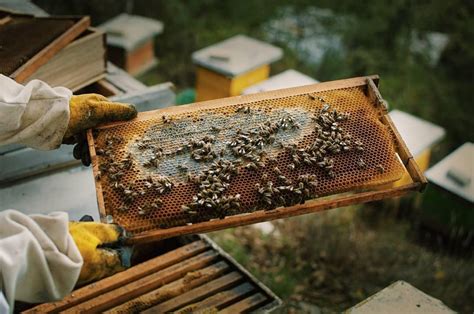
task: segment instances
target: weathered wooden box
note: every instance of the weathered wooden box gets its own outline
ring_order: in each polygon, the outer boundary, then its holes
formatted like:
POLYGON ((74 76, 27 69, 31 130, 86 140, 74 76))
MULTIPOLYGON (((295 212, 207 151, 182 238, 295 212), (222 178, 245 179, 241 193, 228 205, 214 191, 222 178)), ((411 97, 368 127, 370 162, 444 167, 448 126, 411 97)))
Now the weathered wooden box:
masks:
POLYGON ((186 238, 175 238, 137 248, 143 253, 152 252, 160 255, 138 264, 125 271, 75 290, 61 301, 39 305, 23 313, 131 313, 163 313, 167 312, 188 313, 204 312, 209 313, 236 313, 254 311, 269 312, 280 305, 281 301, 277 296, 245 270, 238 263, 206 236, 191 236, 186 238))

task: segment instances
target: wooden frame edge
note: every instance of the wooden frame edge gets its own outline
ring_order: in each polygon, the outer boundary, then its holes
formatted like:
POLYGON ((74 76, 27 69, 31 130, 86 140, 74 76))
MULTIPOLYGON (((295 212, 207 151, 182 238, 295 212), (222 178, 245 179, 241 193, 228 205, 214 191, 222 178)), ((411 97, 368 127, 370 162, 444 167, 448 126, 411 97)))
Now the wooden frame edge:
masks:
POLYGON ((95 148, 95 141, 93 136, 92 129, 88 129, 86 134, 89 150, 94 177, 95 186, 96 190, 97 197, 97 201, 99 212, 101 222, 107 222, 106 220, 105 203, 103 195, 102 187, 100 181, 96 176, 100 174, 98 163, 98 159, 95 148))
POLYGON ((304 94, 320 92, 330 90, 364 86, 367 84, 367 79, 378 81, 378 75, 372 75, 368 76, 358 77, 332 81, 303 86, 264 92, 256 94, 251 94, 198 102, 186 105, 174 106, 138 113, 138 116, 134 120, 107 123, 95 128, 98 129, 104 129, 122 124, 149 119, 150 117, 171 114, 180 114, 186 112, 192 112, 200 110, 213 109, 236 104, 243 102, 254 102, 262 100, 276 99, 288 96, 300 95, 304 94))
POLYGON ((373 79, 367 78, 368 88, 368 92, 369 96, 374 100, 376 104, 380 106, 384 113, 381 118, 382 122, 387 126, 394 135, 396 144, 397 145, 396 150, 400 157, 402 161, 405 168, 409 174, 412 181, 420 183, 419 191, 422 192, 425 188, 428 182, 422 171, 421 171, 408 148, 405 142, 396 128, 392 120, 388 114, 388 107, 386 101, 382 97, 376 85, 372 80, 373 79))
POLYGON ((233 227, 237 227, 250 224, 312 213, 355 204, 364 203, 381 200, 387 197, 396 197, 404 195, 411 191, 420 189, 420 183, 415 182, 407 185, 386 190, 363 192, 341 196, 337 199, 314 200, 308 201, 305 204, 265 211, 259 211, 246 214, 231 216, 224 219, 219 219, 197 223, 192 225, 179 226, 166 229, 154 230, 141 235, 136 235, 128 239, 127 243, 131 244, 138 243, 146 243, 181 235, 215 231, 233 227))

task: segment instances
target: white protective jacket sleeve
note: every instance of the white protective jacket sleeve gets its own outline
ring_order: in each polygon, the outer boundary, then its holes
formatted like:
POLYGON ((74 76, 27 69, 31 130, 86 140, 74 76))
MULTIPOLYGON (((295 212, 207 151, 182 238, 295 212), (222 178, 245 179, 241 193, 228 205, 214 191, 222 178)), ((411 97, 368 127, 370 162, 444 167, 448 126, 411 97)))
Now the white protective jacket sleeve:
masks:
POLYGON ((57 87, 53 88, 43 82, 35 79, 24 86, 3 75, 0 74, 0 145, 13 143, 18 144, 22 144, 35 149, 48 150, 59 147, 69 122, 69 101, 72 95, 69 89, 62 87, 57 87))
MULTIPOLYGON (((59 299, 71 291, 77 281, 82 265, 82 258, 68 230, 68 217, 66 213, 55 213, 48 216, 34 215, 28 216, 12 210, 0 211, 0 313, 13 310, 14 300, 29 302, 41 302, 59 299)), ((47 150, 59 147, 69 122, 69 101, 72 95, 71 91, 62 87, 52 88, 42 81, 34 80, 23 86, 0 73, 0 145, 13 143, 21 144, 38 149, 47 150)))
POLYGON ((46 215, 26 215, 14 210, 0 211, 0 314, 2 310, 2 292, 12 312, 14 300, 35 303, 57 300, 62 298, 72 290, 79 276, 83 261, 80 253, 68 229, 68 213, 57 212, 46 215))

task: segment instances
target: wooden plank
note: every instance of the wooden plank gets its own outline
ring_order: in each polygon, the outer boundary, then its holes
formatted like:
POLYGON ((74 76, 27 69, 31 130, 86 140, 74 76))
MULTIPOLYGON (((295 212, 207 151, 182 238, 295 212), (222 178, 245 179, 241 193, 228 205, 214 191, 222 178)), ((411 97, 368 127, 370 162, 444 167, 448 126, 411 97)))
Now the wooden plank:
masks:
MULTIPOLYGON (((64 33, 58 37, 39 52, 36 55, 21 66, 11 74, 11 77, 17 81, 17 82, 22 83, 41 66, 54 56, 57 52, 63 48, 69 43, 76 38, 85 30, 90 26, 90 19, 87 15, 79 19, 75 24, 64 33)), ((54 18, 53 16, 48 18, 54 18)))
POLYGON ((27 313, 56 313, 75 305, 93 298, 128 283, 148 275, 166 268, 172 265, 180 262, 202 252, 210 247, 206 242, 200 240, 189 244, 150 260, 135 266, 123 272, 107 278, 79 289, 75 291, 60 301, 40 305, 25 312, 27 313))
POLYGON ((390 128, 394 135, 396 143, 398 147, 397 151, 399 154, 401 159, 405 166, 413 181, 413 182, 417 182, 420 184, 419 191, 423 191, 426 186, 428 182, 422 171, 420 170, 408 148, 406 144, 398 131, 395 126, 392 120, 388 114, 387 114, 382 117, 382 121, 390 128))
POLYGON ((372 79, 368 78, 367 80, 368 96, 372 103, 376 106, 380 108, 384 113, 384 114, 388 113, 388 106, 386 102, 382 97, 376 85, 372 79))
POLYGON ((22 179, 28 178, 41 173, 54 171, 59 169, 81 164, 80 161, 75 159, 72 152, 73 148, 72 145, 64 145, 57 149, 52 151, 40 151, 25 147, 2 155, 0 155, 0 187, 22 179))
POLYGON ((281 299, 271 290, 260 281, 251 273, 234 259, 230 254, 225 251, 206 235, 200 235, 200 238, 210 244, 215 250, 219 252, 222 257, 223 258, 232 265, 245 276, 248 281, 253 283, 257 288, 257 289, 262 290, 264 294, 270 298, 272 302, 268 303, 264 308, 274 308, 280 306, 282 303, 281 299))
POLYGON ((148 292, 153 289, 171 282, 183 276, 187 273, 206 266, 216 260, 220 256, 215 250, 210 250, 162 270, 144 277, 102 294, 92 299, 65 310, 64 313, 96 313, 101 312, 123 303, 131 299, 148 292))
POLYGON ((107 223, 107 218, 106 220, 107 215, 105 209, 105 202, 103 193, 102 186, 97 179, 97 175, 100 174, 98 157, 96 153, 92 131, 90 128, 86 133, 89 151, 91 158, 91 163, 94 175, 94 181, 96 182, 95 186, 98 206, 100 219, 102 223, 107 223))
POLYGON ((427 180, 417 164, 414 159, 407 146, 405 142, 396 128, 392 120, 388 114, 388 107, 385 100, 384 101, 376 85, 372 79, 368 77, 367 81, 368 85, 368 94, 370 98, 374 104, 380 107, 384 113, 381 119, 384 124, 387 125, 394 135, 398 150, 397 151, 413 181, 414 182, 419 182, 420 186, 419 191, 423 191, 427 184, 427 180))
POLYGON ((244 297, 255 289, 250 283, 246 282, 242 284, 229 290, 224 291, 210 297, 198 303, 187 306, 185 308, 175 311, 178 313, 183 313, 181 314, 190 313, 198 313, 203 311, 207 309, 212 311, 226 306, 244 297))
POLYGON ((376 85, 372 79, 368 78, 367 80, 368 84, 368 92, 369 96, 374 103, 382 108, 384 114, 381 119, 384 124, 388 126, 394 135, 398 150, 397 151, 413 181, 414 182, 420 182, 420 192, 425 188, 427 184, 427 180, 423 173, 419 168, 415 161, 406 144, 398 131, 395 126, 392 120, 388 114, 388 108, 386 103, 383 99, 376 85))
POLYGON ((230 265, 224 261, 219 262, 203 269, 188 273, 182 278, 150 292, 124 303, 105 312, 106 313, 127 313, 141 311, 149 308, 159 303, 177 296, 214 279, 230 269, 230 265))
POLYGON ((227 217, 224 219, 202 222, 191 225, 181 226, 165 229, 149 231, 145 234, 136 235, 126 241, 131 244, 136 243, 145 243, 180 235, 214 231, 251 224, 294 216, 312 213, 330 209, 368 202, 381 200, 390 197, 396 197, 404 195, 411 191, 420 189, 420 183, 415 182, 407 185, 386 190, 363 192, 355 194, 346 194, 342 196, 312 200, 308 201, 304 204, 264 211, 257 211, 252 213, 227 217))
POLYGON ((245 312, 250 311, 261 305, 265 302, 267 301, 267 299, 263 294, 259 293, 245 299, 226 308, 221 311, 218 312, 224 314, 232 314, 245 312))
POLYGON ((147 86, 141 82, 131 76, 126 72, 109 61, 107 64, 107 75, 105 80, 114 86, 118 89, 123 93, 127 93, 137 91, 144 90, 147 86))
POLYGON ((7 16, 5 17, 0 19, 0 26, 4 25, 8 23, 12 20, 11 16, 7 16))
POLYGON ((105 79, 104 79, 97 81, 97 91, 98 93, 107 97, 123 94, 123 91, 120 90, 112 84, 105 79))
POLYGON ((181 295, 149 309, 142 313, 164 313, 174 311, 187 305, 194 302, 201 300, 206 297, 227 288, 232 285, 243 279, 242 275, 237 272, 232 272, 222 277, 197 288, 187 292, 181 295))

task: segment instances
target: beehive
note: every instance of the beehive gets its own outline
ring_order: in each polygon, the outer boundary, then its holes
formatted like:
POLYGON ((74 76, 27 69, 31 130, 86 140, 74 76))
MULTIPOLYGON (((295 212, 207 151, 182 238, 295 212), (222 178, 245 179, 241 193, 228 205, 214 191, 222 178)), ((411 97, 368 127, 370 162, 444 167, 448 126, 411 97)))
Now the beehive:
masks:
MULTIPOLYGON (((116 160, 122 160, 129 155, 132 164, 129 170, 124 170, 120 182, 124 184, 134 183, 137 190, 143 193, 124 210, 124 197, 107 175, 97 176, 98 201, 102 219, 119 223, 141 240, 159 235, 163 237, 199 231, 205 231, 293 215, 321 208, 313 204, 283 204, 295 206, 281 208, 265 208, 257 184, 262 184, 262 178, 277 185, 279 174, 274 171, 276 166, 287 179, 297 185, 304 175, 316 176, 317 186, 306 187, 327 208, 389 196, 388 190, 379 190, 378 194, 362 199, 350 196, 342 203, 336 198, 323 198, 335 194, 365 190, 396 181, 402 176, 404 169, 397 156, 399 148, 405 150, 400 155, 404 163, 410 163, 409 172, 413 173, 417 168, 412 159, 387 118, 383 102, 371 78, 351 79, 206 102, 193 105, 171 108, 140 114, 138 118, 130 122, 110 124, 87 134, 95 173, 100 173, 99 168, 110 158, 104 155, 104 149, 116 160), (239 172, 229 180, 229 185, 223 194, 228 197, 240 194, 240 207, 229 210, 224 215, 216 210, 199 209, 191 214, 182 208, 194 202, 193 198, 200 192, 196 184, 186 179, 188 174, 195 175, 203 172, 219 159, 235 162, 236 158, 232 153, 229 144, 240 132, 257 129, 267 121, 278 121, 290 115, 299 127, 275 133, 275 141, 264 146, 265 155, 260 166, 248 168, 250 161, 246 160, 239 166, 239 172), (328 104, 338 112, 348 114, 349 118, 340 122, 340 127, 355 141, 362 142, 363 150, 352 149, 336 154, 329 154, 334 161, 333 176, 314 164, 295 167, 293 153, 286 148, 291 144, 300 150, 316 141, 317 137, 313 115, 323 109, 328 104), (200 139, 211 134, 214 136, 213 149, 224 153, 206 162, 193 160, 188 153, 173 154, 193 139, 200 139), (154 192, 146 188, 149 177, 166 178, 174 184, 169 191, 154 192), (164 155, 154 167, 146 167, 156 147, 160 147, 164 155), (158 197, 162 202, 156 209, 144 211, 146 205, 155 202, 158 197), (359 163, 362 158, 366 167, 361 168, 359 163), (102 155, 96 156, 96 149, 101 149, 102 155), (180 170, 183 164, 187 165, 185 171, 180 170)), ((416 173, 419 183, 424 184, 424 178, 416 173)))
POLYGON ((282 55, 281 49, 264 42, 242 35, 237 35, 215 44, 197 51, 192 54, 192 58, 193 62, 196 66, 196 96, 198 101, 201 101, 240 95, 245 88, 267 79, 270 73, 270 64, 280 59, 282 55))
POLYGON ((203 236, 194 236, 189 239, 170 239, 170 242, 188 241, 161 255, 138 264, 122 272, 75 290, 61 301, 41 304, 21 313, 175 313, 214 313, 218 311, 224 313, 247 313, 251 311, 269 312, 281 304, 281 300, 270 290, 256 279, 211 240, 203 236))
POLYGON ((28 15, 18 14, 0 10, 0 41, 1 45, 0 54, 0 73, 9 76, 19 82, 23 82, 42 65, 44 64, 60 50, 77 37, 89 26, 90 22, 89 17, 36 17, 28 15))

